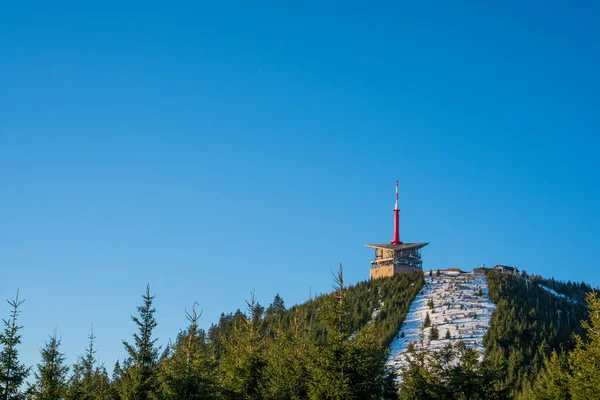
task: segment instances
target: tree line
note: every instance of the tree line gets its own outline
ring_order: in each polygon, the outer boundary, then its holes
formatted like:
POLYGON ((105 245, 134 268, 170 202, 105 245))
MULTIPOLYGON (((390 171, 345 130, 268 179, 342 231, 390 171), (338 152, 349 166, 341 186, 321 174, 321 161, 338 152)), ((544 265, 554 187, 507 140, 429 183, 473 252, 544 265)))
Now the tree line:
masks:
POLYGON ((18 350, 21 340, 18 318, 22 301, 17 298, 9 302, 13 310, 0 337, 0 399, 8 400, 27 399, 51 400, 58 399, 110 400, 181 399, 396 399, 395 372, 386 366, 388 346, 397 334, 412 301, 423 286, 423 274, 418 272, 346 286, 341 267, 334 277, 333 291, 287 309, 279 294, 265 309, 251 292, 244 311, 221 315, 220 320, 206 331, 199 326, 200 312, 195 303, 187 313, 188 325, 178 333, 176 339, 164 348, 159 347, 154 332, 158 322, 155 315, 154 297, 148 284, 132 321, 136 329, 130 340, 122 342, 128 357, 114 365, 110 374, 104 364, 98 361, 94 333, 90 332, 88 344, 83 356, 70 365, 61 351, 61 340, 54 331, 40 350, 40 361, 32 368, 19 363, 18 350))
POLYGON ((334 276, 333 291, 289 308, 278 294, 266 308, 262 306, 252 292, 243 311, 225 314, 206 331, 198 326, 201 315, 195 303, 186 313, 188 324, 165 349, 158 346, 154 331, 158 323, 153 304, 154 298, 148 285, 132 319, 135 329, 130 341, 122 341, 127 357, 113 366, 111 373, 98 361, 94 333, 90 333, 84 354, 70 365, 61 351, 61 340, 54 331, 40 350, 40 360, 34 367, 19 363, 18 348, 21 344, 19 317, 22 300, 18 296, 9 302, 11 311, 0 334, 0 400, 55 399, 115 400, 176 399, 437 399, 588 399, 600 392, 600 300, 589 287, 491 271, 486 272, 490 296, 496 307, 484 342, 486 350, 482 361, 477 352, 458 342, 430 352, 424 346, 409 346, 407 361, 399 372, 386 366, 390 343, 397 337, 410 305, 424 285, 423 273, 415 272, 346 286, 341 268, 334 276), (573 296, 564 298, 551 295, 537 285, 550 282, 556 292, 573 296))

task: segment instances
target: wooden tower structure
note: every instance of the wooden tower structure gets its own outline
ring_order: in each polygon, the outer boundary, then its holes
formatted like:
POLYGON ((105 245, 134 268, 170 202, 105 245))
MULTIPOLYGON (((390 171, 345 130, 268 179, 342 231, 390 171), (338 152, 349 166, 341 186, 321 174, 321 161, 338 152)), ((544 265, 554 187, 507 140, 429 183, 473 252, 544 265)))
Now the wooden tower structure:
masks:
POLYGON ((372 279, 386 277, 399 273, 405 273, 417 270, 422 270, 421 249, 430 243, 425 242, 417 243, 404 243, 400 241, 400 210, 398 206, 398 181, 396 181, 396 201, 394 209, 394 234, 393 239, 390 244, 366 244, 366 246, 375 250, 375 259, 371 261, 370 278, 372 279))

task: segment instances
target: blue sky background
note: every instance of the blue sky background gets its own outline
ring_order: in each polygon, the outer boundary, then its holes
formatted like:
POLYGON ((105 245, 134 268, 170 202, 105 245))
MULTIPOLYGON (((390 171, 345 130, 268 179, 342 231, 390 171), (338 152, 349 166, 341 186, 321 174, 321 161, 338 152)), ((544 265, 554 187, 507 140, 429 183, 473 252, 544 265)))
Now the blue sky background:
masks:
MULTIPOLYGON (((472 267, 505 263, 548 277, 600 284, 597 254, 599 236, 600 140, 599 10, 596 2, 471 2, 308 3, 202 2, 174 5, 151 3, 51 4, 21 8, 4 3, 0 17, 0 261, 2 272, 0 298, 12 298, 18 287, 26 301, 22 308, 23 342, 20 350, 26 364, 39 361, 39 348, 56 327, 70 362, 83 352, 91 323, 97 336, 98 356, 110 370, 136 328, 130 320, 148 281, 156 297, 159 343, 164 344, 186 325, 184 310, 197 300, 205 329, 224 312, 243 308, 252 288, 264 306, 279 292, 288 305, 304 301, 309 294, 330 291, 332 272, 342 261, 349 284, 367 279, 372 252, 363 244, 391 241, 395 179, 401 180, 402 240, 431 242, 423 251, 424 268, 472 267)), ((8 316, 8 304, 2 303, 0 315, 8 316)))

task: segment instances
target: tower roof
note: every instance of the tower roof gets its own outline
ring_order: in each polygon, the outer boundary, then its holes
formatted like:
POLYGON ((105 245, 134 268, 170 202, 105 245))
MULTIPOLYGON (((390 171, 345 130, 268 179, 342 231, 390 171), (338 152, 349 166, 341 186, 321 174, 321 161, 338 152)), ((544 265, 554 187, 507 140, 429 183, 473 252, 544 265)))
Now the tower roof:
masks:
POLYGON ((366 244, 367 247, 375 249, 397 250, 406 250, 413 249, 417 250, 429 244, 428 242, 423 242, 419 243, 411 243, 389 244, 366 244))

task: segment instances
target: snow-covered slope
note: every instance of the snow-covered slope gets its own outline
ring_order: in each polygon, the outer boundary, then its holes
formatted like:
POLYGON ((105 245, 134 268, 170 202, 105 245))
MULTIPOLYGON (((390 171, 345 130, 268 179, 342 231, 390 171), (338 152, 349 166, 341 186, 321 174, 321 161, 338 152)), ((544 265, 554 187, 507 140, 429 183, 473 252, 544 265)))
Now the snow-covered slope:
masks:
POLYGON ((431 349, 439 348, 450 342, 454 343, 461 340, 479 352, 482 360, 484 350, 483 337, 489 327, 491 315, 495 307, 489 298, 487 282, 483 274, 443 272, 440 276, 426 274, 426 283, 422 291, 417 296, 411 305, 405 321, 391 347, 388 364, 398 369, 405 361, 404 355, 410 342, 414 342, 418 349, 420 341, 420 331, 419 326, 426 320, 426 314, 429 314, 432 326, 437 326, 439 333, 439 340, 429 340, 431 327, 424 328, 425 346, 431 349), (433 309, 428 304, 430 298, 433 302, 433 309), (447 330, 451 338, 446 340, 447 330))

